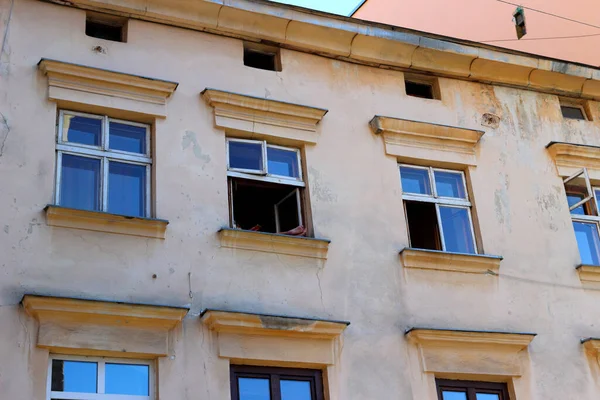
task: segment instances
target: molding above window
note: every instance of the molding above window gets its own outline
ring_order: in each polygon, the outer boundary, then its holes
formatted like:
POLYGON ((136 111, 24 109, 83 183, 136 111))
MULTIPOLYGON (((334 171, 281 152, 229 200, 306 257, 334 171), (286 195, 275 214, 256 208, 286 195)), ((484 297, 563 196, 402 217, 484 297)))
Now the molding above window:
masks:
POLYGON ((39 322, 37 346, 48 349, 55 353, 81 355, 114 356, 132 358, 154 358, 168 355, 168 334, 187 314, 188 310, 183 308, 131 304, 64 298, 25 295, 22 302, 25 311, 39 322))
POLYGON ((200 94, 213 109, 214 107, 215 126, 222 129, 235 131, 244 137, 254 139, 266 136, 290 140, 300 143, 316 143, 318 138, 317 125, 329 110, 249 96, 207 88, 200 94))
POLYGON ((47 205, 45 209, 47 225, 52 226, 96 231, 161 239, 165 239, 166 229, 169 222, 166 220, 147 218, 123 216, 104 212, 83 210, 68 208, 55 205, 47 205))
POLYGON ((410 120, 381 116, 376 116, 369 122, 374 134, 381 134, 384 140, 386 154, 396 157, 400 160, 410 162, 416 160, 420 160, 449 163, 463 165, 477 165, 475 148, 484 133, 483 131, 410 120))
POLYGON ((83 104, 89 106, 132 112, 163 118, 167 116, 166 100, 176 91, 178 83, 150 78, 64 62, 46 59, 42 59, 37 66, 48 78, 48 98, 67 107, 72 104, 83 104))
POLYGON ((421 357, 423 371, 439 374, 455 374, 469 376, 477 375, 518 377, 522 375, 519 353, 527 347, 537 334, 529 333, 517 333, 495 332, 452 330, 421 328, 411 328, 406 333, 407 338, 418 346, 421 357))
POLYGON ((264 365, 319 367, 335 364, 339 354, 340 346, 339 341, 349 322, 320 320, 304 318, 212 310, 204 310, 201 315, 201 321, 211 330, 218 333, 218 346, 219 356, 223 358, 229 358, 232 362, 257 363, 264 365))
POLYGON ((583 168, 587 168, 589 175, 591 179, 600 179, 600 147, 580 144, 557 142, 550 142, 546 147, 555 162, 559 175, 563 177, 567 177, 572 175, 583 168))
POLYGON ((329 246, 331 240, 298 236, 294 236, 237 229, 227 228, 222 228, 218 231, 221 247, 272 253, 326 260, 329 246))
POLYGON ((484 274, 490 272, 490 275, 495 276, 499 273, 500 262, 504 259, 500 256, 476 254, 457 253, 423 249, 405 248, 400 253, 400 258, 404 268, 410 268, 456 272, 484 274))

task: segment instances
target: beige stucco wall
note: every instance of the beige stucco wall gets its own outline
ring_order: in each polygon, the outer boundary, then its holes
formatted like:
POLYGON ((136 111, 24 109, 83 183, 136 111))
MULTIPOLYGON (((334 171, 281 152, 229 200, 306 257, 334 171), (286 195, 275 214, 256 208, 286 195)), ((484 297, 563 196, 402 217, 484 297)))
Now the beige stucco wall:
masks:
MULTIPOLYGON (((31 0, 16 0, 10 25, 8 67, 0 79, 0 109, 9 128, 0 145, 0 397, 10 399, 44 399, 48 351, 36 348, 36 325, 18 306, 24 293, 191 307, 182 327, 176 328, 170 357, 158 361, 160 399, 229 399, 228 360, 217 357, 214 335, 199 322, 200 309, 213 308, 351 321, 337 365, 329 373, 331 399, 425 399, 418 359, 402 332, 413 325, 439 328, 533 332, 538 335, 523 358, 525 375, 514 380, 526 399, 595 398, 600 395, 597 373, 578 340, 600 334, 599 292, 583 289, 575 270, 579 257, 562 184, 545 146, 552 140, 599 145, 599 103, 590 104, 595 122, 563 121, 555 95, 440 78, 441 102, 405 96, 402 72, 379 69, 282 49, 282 73, 246 68, 242 61, 242 41, 135 20, 130 21, 127 44, 102 41, 84 35, 85 11, 31 0), (53 200, 54 181, 56 105, 46 99, 47 82, 35 66, 42 57, 179 82, 179 87, 168 103, 168 117, 155 123, 156 217, 170 220, 166 240, 48 227, 42 209, 53 200), (216 231, 228 223, 224 132, 213 128, 212 110, 198 95, 206 87, 329 109, 320 126, 318 144, 304 149, 315 236, 331 239, 327 261, 323 265, 304 258, 220 248, 216 231), (397 252, 408 245, 396 160, 384 153, 382 139, 372 133, 367 124, 375 114, 486 130, 477 150, 478 165, 469 169, 484 253, 504 256, 499 277, 436 271, 403 270, 397 252), (502 117, 499 129, 481 128, 481 115, 489 111, 502 117), (91 51, 98 43, 106 48, 106 55, 91 51)), ((3 1, 0 15, 4 18, 9 2, 3 1)))

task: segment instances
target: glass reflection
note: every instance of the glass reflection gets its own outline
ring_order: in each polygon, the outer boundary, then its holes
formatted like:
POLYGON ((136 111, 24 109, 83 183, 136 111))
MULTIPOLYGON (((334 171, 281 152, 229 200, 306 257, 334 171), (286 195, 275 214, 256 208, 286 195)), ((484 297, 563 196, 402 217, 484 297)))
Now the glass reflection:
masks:
POLYGON ((101 142, 102 125, 102 121, 103 120, 71 115, 64 115, 63 124, 63 141, 93 146, 100 146, 101 142))
POLYGON ((280 380, 281 396, 281 400, 311 400, 311 385, 309 381, 280 380))
POLYGON ((60 185, 60 206, 86 210, 99 210, 100 167, 100 160, 91 158, 63 154, 62 159, 60 185))
POLYGON ((497 394, 491 394, 481 393, 477 393, 476 396, 476 400, 500 400, 500 396, 497 394))
POLYGON ((239 400, 270 400, 270 383, 269 379, 259 378, 242 378, 238 378, 238 382, 239 400))
POLYGON ((468 209, 464 208, 450 207, 440 206, 439 208, 445 247, 445 251, 461 253, 475 253, 475 249, 472 235, 468 209))
POLYGON ((444 171, 434 171, 434 175, 437 193, 438 196, 445 197, 457 198, 466 199, 465 186, 464 187, 463 177, 461 173, 452 172, 444 171))
POLYGON ((230 141, 229 144, 229 168, 263 171, 263 162, 262 143, 253 143, 230 141))
POLYGON ((149 396, 149 365, 117 364, 106 363, 105 368, 105 393, 109 394, 132 395, 149 396))
POLYGON ((467 400, 467 396, 465 392, 445 391, 443 391, 442 394, 443 400, 467 400))
POLYGON ((146 154, 146 135, 147 131, 146 127, 135 126, 131 125, 114 122, 110 122, 109 131, 109 148, 113 150, 118 150, 142 154, 146 154))
POLYGON ((298 156, 296 151, 293 151, 270 147, 267 147, 267 156, 268 174, 298 178, 299 176, 298 156))
POLYGON ((67 361, 61 360, 53 360, 52 363, 51 391, 87 393, 97 393, 97 363, 93 362, 67 361))
POLYGON ((146 178, 146 166, 138 165, 109 161, 109 168, 108 195, 108 212, 116 214, 141 217, 145 217, 145 200, 146 178))
MULTIPOLYGON (((584 199, 583 195, 577 194, 571 194, 567 193, 567 199, 569 207, 569 208, 584 199)), ((585 209, 583 204, 570 211, 571 214, 580 215, 584 215, 586 214, 585 209)))
POLYGON ((402 189, 404 193, 411 193, 431 195, 431 187, 429 178, 429 174, 428 170, 401 166, 400 169, 401 181, 402 189))
POLYGON ((600 265, 599 253, 600 247, 600 240, 596 223, 586 223, 573 221, 574 230, 580 254, 582 264, 595 265, 600 265))

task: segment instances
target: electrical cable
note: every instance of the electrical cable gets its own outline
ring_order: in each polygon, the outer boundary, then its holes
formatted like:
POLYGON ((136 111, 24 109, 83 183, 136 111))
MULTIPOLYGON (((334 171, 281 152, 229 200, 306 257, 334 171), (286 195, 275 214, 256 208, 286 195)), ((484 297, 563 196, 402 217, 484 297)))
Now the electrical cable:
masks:
POLYGON ((540 13, 551 16, 561 19, 580 24, 595 28, 600 29, 600 26, 580 21, 566 17, 540 10, 532 8, 515 3, 510 2, 505 0, 496 0, 496 1, 515 6, 524 8, 525 9, 540 13))

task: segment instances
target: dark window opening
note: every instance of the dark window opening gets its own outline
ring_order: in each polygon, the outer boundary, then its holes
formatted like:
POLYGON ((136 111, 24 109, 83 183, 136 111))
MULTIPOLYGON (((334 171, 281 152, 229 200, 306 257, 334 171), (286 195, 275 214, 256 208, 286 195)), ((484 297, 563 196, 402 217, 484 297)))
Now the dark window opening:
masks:
POLYGON ((302 223, 302 201, 300 189, 294 186, 262 182, 238 178, 230 178, 230 196, 233 224, 233 228, 272 233, 280 233, 299 236, 303 236, 307 233, 302 223))
POLYGON ((275 71, 281 71, 281 67, 278 50, 274 49, 270 51, 245 47, 244 48, 244 65, 250 67, 264 70, 275 71))
POLYGON ((586 120, 586 117, 584 112, 581 107, 561 105, 561 111, 564 118, 582 120, 586 120))
POLYGON ((432 84, 410 81, 406 80, 405 82, 406 94, 410 96, 429 99, 435 99, 434 93, 434 89, 432 84))
POLYGON ((126 30, 125 28, 126 20, 119 18, 114 18, 110 16, 101 16, 99 17, 94 14, 87 17, 86 22, 85 34, 88 36, 100 39, 121 42, 126 42, 126 30))
POLYGON ((264 399, 279 400, 291 399, 298 400, 324 400, 324 395, 321 371, 308 369, 276 368, 232 365, 230 369, 231 389, 232 400, 264 399))
POLYGON ((438 400, 510 400, 506 383, 489 382, 469 381, 456 380, 436 379, 436 383, 438 395, 438 400))
POLYGON ((410 246, 413 248, 436 250, 442 250, 435 204, 425 202, 405 201, 405 207, 410 239, 410 246))

